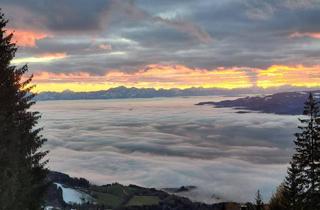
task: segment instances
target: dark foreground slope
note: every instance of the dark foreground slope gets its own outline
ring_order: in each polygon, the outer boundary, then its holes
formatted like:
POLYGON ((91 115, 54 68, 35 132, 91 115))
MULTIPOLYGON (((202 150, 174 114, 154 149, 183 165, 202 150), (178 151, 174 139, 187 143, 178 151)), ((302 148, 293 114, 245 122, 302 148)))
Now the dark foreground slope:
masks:
MULTIPOLYGON (((308 92, 286 92, 282 93, 277 93, 272 95, 240 98, 235 100, 228 100, 217 102, 201 102, 195 105, 213 105, 218 108, 224 108, 229 107, 237 109, 255 111, 266 113, 282 114, 291 115, 298 115, 302 114, 303 110, 304 103, 308 96, 308 92)), ((319 98, 320 94, 320 90, 316 91, 312 91, 316 98, 319 98)))
POLYGON ((240 204, 234 203, 225 203, 213 204, 211 205, 197 202, 193 202, 186 198, 175 195, 159 190, 152 188, 145 188, 133 185, 125 186, 117 183, 99 186, 93 185, 84 179, 72 178, 65 174, 57 172, 50 172, 48 179, 49 179, 51 183, 45 200, 46 200, 45 206, 49 209, 85 209, 87 210, 92 209, 96 210, 104 209, 127 210, 138 210, 142 209, 151 210, 172 210, 170 209, 181 210, 240 210, 240 204), (79 204, 66 202, 75 192, 82 194, 82 200, 79 204), (74 193, 70 193, 71 190, 74 193))

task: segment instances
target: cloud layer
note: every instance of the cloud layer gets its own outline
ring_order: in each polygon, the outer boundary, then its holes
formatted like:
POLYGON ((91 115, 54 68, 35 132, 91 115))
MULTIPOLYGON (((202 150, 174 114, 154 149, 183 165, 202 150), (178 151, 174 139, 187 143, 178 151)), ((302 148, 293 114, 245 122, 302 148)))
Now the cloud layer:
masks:
MULTIPOLYGON (((30 0, 0 0, 3 10, 10 19, 9 31, 15 30, 15 39, 20 47, 17 59, 23 59, 40 57, 44 54, 52 54, 63 53, 67 56, 63 59, 47 60, 40 62, 28 62, 32 73, 42 72, 70 74, 84 72, 94 75, 104 75, 115 70, 128 74, 139 71, 153 64, 162 65, 181 65, 190 68, 205 69, 209 71, 217 71, 221 67, 228 69, 243 67, 250 69, 267 69, 272 66, 287 66, 291 67, 300 65, 310 67, 318 66, 320 53, 319 36, 320 3, 316 0, 305 0, 301 1, 291 0, 280 1, 234 0, 213 1, 205 0, 199 2, 187 0, 172 1, 166 0, 161 1, 129 0, 120 1, 110 0, 94 0, 89 2, 85 0, 72 1, 30 0)), ((320 82, 316 81, 318 87, 320 82)))
POLYGON ((295 132, 297 121, 296 117, 252 113, 240 115, 229 109, 216 110, 209 106, 194 106, 198 101, 219 100, 219 98, 196 98, 119 100, 97 101, 39 102, 35 108, 43 114, 41 125, 45 127, 44 134, 48 139, 46 146, 50 151, 50 168, 68 173, 74 176, 83 176, 96 183, 102 184, 117 181, 127 184, 132 183, 151 187, 177 187, 183 185, 195 185, 199 187, 198 199, 212 202, 211 195, 219 196, 224 200, 245 201, 253 199, 256 190, 261 189, 267 199, 275 188, 283 179, 292 150, 292 139, 295 132))

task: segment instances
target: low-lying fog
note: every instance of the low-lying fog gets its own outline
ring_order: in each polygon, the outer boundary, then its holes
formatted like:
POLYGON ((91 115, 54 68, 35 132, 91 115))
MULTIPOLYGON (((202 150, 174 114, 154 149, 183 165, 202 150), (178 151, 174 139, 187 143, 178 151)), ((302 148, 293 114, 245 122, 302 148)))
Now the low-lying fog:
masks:
POLYGON ((44 129, 43 134, 48 140, 45 147, 49 149, 50 169, 70 174, 71 176, 84 177, 97 184, 103 184, 115 182, 161 188, 168 187, 178 187, 184 185, 193 185, 199 187, 191 195, 192 199, 215 202, 217 197, 224 201, 252 201, 258 188, 262 191, 264 198, 268 198, 285 176, 286 168, 292 151, 294 134, 297 130, 297 116, 283 116, 271 114, 252 113, 240 114, 231 109, 216 109, 210 106, 194 106, 197 102, 205 101, 222 100, 222 97, 190 97, 185 98, 126 99, 118 100, 54 101, 38 102, 34 109, 42 113, 41 125, 44 129))

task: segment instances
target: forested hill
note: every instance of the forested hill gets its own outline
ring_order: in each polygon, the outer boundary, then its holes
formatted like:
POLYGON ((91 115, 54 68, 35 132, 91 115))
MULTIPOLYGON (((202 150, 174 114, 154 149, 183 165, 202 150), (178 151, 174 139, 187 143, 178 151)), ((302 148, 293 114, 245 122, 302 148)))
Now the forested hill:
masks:
MULTIPOLYGON (((242 110, 259 111, 259 112, 268 113, 280 114, 291 115, 299 115, 303 113, 304 102, 305 102, 308 96, 309 92, 305 91, 306 92, 288 92, 272 94, 273 95, 250 97, 241 98, 234 100, 228 100, 217 102, 201 102, 195 105, 213 105, 218 108, 222 108, 229 107, 242 110)), ((319 100, 320 94, 320 90, 312 91, 315 98, 319 100)))
MULTIPOLYGON (((45 205, 47 209, 63 209, 68 210, 72 209, 87 210, 103 210, 107 209, 124 210, 158 210, 156 209, 176 210, 240 210, 240 204, 231 202, 212 204, 208 204, 197 202, 193 202, 187 198, 181 197, 165 190, 160 190, 152 188, 146 188, 134 185, 125 186, 117 183, 110 184, 99 186, 91 184, 86 179, 80 178, 72 178, 65 174, 57 172, 50 172, 48 178, 51 184, 45 197, 45 205)), ((177 193, 187 190, 192 190, 193 187, 181 187, 176 190, 177 193)), ((171 192, 174 188, 170 188, 171 192)))

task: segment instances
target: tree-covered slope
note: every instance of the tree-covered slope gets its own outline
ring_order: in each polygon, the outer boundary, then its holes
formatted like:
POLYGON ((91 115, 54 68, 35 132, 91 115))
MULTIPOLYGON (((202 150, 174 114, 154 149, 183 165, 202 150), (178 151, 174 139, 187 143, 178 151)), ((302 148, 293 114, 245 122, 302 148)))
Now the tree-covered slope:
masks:
POLYGON ((57 172, 50 172, 48 178, 51 184, 46 196, 46 203, 43 205, 68 210, 73 208, 86 210, 95 209, 93 210, 102 209, 129 210, 138 209, 169 209, 184 210, 186 209, 191 210, 195 209, 206 210, 227 210, 240 209, 240 205, 236 203, 205 204, 198 202, 193 202, 187 198, 182 197, 160 190, 152 188, 146 188, 134 185, 130 185, 126 186, 116 183, 99 186, 91 184, 86 180, 82 178, 72 178, 65 174, 57 172), (78 199, 82 200, 77 203, 67 202, 66 195, 65 189, 69 191, 76 191, 78 195, 83 195, 78 199))
MULTIPOLYGON (((265 113, 283 114, 292 115, 298 115, 302 114, 303 110, 304 103, 308 96, 308 92, 285 92, 283 93, 278 93, 270 95, 264 96, 258 96, 241 98, 233 100, 226 100, 218 102, 201 102, 195 105, 213 105, 218 108, 233 108, 253 111, 257 111, 265 113)), ((320 95, 320 90, 318 91, 312 91, 317 99, 320 95)))

